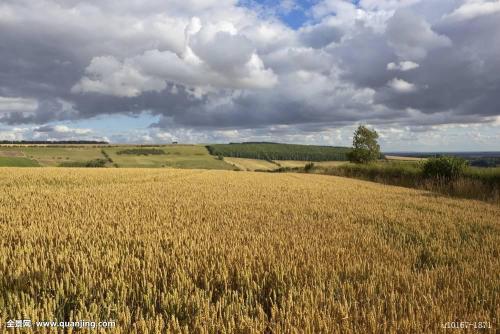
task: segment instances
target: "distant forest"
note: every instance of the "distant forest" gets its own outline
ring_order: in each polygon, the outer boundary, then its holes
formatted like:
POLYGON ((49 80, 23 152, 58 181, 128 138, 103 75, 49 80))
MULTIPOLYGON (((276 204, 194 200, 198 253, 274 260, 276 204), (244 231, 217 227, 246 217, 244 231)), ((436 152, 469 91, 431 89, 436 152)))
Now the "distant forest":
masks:
POLYGON ((283 144, 263 142, 248 142, 244 143, 216 144, 206 146, 211 155, 227 157, 246 158, 268 160, 287 160, 310 161, 343 161, 348 159, 346 155, 350 150, 350 148, 344 147, 321 146, 307 145, 283 144))

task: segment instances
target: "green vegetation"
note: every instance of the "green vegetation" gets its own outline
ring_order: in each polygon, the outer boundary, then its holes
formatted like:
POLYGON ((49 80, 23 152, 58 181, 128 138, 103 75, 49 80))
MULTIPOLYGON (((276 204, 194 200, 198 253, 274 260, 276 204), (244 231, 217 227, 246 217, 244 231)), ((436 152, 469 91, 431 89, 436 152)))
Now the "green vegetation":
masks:
MULTIPOLYGON (((48 147, 44 146, 20 146, 12 147, 0 146, 0 156, 9 156, 14 155, 31 159, 36 161, 40 165, 46 167, 48 166, 53 167, 59 166, 63 162, 86 162, 88 161, 102 158, 101 149, 95 146, 82 145, 78 146, 68 147, 52 146, 48 147)), ((16 167, 20 165, 12 165, 16 167)))
POLYGON ((371 130, 366 127, 361 125, 357 129, 354 134, 353 141, 353 149, 348 153, 348 157, 351 162, 356 163, 368 163, 379 159, 380 155, 380 147, 377 142, 378 134, 375 130, 371 130))
MULTIPOLYGON (((368 164, 358 164, 348 163, 337 166, 328 167, 315 166, 307 172, 357 178, 387 184, 421 189, 428 190, 454 196, 477 199, 500 204, 500 168, 484 168, 468 167, 464 168, 462 172, 455 174, 451 174, 456 176, 452 178, 448 177, 442 173, 433 174, 428 174, 425 167, 425 162, 388 161, 368 164)), ((284 172, 305 172, 304 168, 282 168, 277 171, 284 172)))
POLYGON ((92 160, 84 162, 79 162, 81 161, 75 162, 63 162, 58 166, 61 167, 71 167, 92 168, 101 168, 106 167, 107 160, 103 159, 94 159, 96 160, 92 160))
POLYGON ((139 167, 148 168, 161 168, 165 167, 174 168, 199 169, 212 169, 231 170, 235 167, 216 157, 210 155, 205 147, 200 145, 167 145, 160 147, 164 154, 139 155, 121 154, 117 153, 125 149, 130 150, 140 149, 141 150, 150 150, 154 147, 115 147, 103 148, 110 159, 121 168, 135 168, 139 167))
POLYGON ((166 154, 164 150, 151 148, 136 148, 132 149, 129 149, 123 150, 116 152, 116 154, 121 155, 125 154, 130 155, 162 155, 166 154))
POLYGON ((120 167, 117 165, 119 164, 114 163, 114 162, 111 157, 107 154, 107 153, 104 149, 102 150, 101 151, 101 152, 104 157, 108 163, 113 165, 116 168, 120 167))
POLYGON ((424 162, 422 166, 422 171, 423 175, 429 178, 437 178, 452 179, 456 179, 462 176, 468 164, 466 160, 456 157, 440 157, 436 158, 431 158, 424 162))
POLYGON ((314 167, 314 163, 309 163, 304 166, 304 171, 307 173, 311 171, 312 171, 312 170, 314 167))
POLYGON ((208 145, 207 148, 212 155, 219 156, 241 158, 258 159, 271 161, 272 160, 290 160, 313 161, 343 161, 347 160, 347 154, 351 149, 344 147, 321 146, 288 144, 268 143, 232 143, 230 144, 220 144, 208 145))
POLYGON ((22 157, 0 157, 0 167, 38 167, 40 166, 37 161, 32 160, 28 158, 22 157))
POLYGON ((164 167, 194 169, 213 169, 230 170, 235 168, 230 164, 210 155, 205 147, 200 145, 176 145, 126 146, 122 145, 112 146, 83 145, 63 146, 51 146, 19 145, 17 146, 0 146, 1 166, 15 167, 30 166, 57 167, 118 167, 133 168, 137 167, 152 168, 160 168, 164 167), (105 160, 104 165, 100 160, 105 160))

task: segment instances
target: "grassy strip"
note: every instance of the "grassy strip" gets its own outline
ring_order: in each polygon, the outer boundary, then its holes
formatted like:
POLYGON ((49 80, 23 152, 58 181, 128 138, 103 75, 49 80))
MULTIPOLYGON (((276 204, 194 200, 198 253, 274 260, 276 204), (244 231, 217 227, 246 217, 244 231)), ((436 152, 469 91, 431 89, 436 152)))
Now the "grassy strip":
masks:
POLYGON ((66 167, 87 168, 102 168, 106 166, 107 160, 103 159, 97 159, 88 161, 79 162, 81 161, 64 162, 60 164, 59 163, 59 167, 66 167))
POLYGON ((113 165, 113 167, 118 168, 119 168, 118 164, 114 162, 107 152, 103 149, 104 150, 101 150, 102 155, 104 156, 108 163, 113 165))

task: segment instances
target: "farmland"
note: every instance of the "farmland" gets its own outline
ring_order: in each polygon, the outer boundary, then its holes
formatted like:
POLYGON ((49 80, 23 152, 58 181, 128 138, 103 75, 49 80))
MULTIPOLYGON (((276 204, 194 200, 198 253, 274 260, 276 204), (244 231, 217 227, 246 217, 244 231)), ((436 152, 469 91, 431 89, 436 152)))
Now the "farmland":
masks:
POLYGON ((0 156, 0 167, 34 167, 39 166, 38 162, 24 157, 4 157, 0 156))
POLYGON ((427 192, 332 176, 286 173, 281 174, 202 170, 25 168, 0 170, 0 323, 12 318, 39 320, 115 319, 117 323, 116 333, 429 333, 440 332, 443 324, 450 321, 490 321, 492 334, 496 331, 500 300, 500 208, 483 202, 450 198, 427 192))
POLYGON ((104 150, 118 166, 127 168, 134 167, 156 168, 161 167, 204 169, 234 169, 231 165, 224 162, 209 154, 205 147, 200 145, 165 145, 161 147, 165 154, 154 154, 150 155, 136 154, 118 154, 123 151, 123 147, 114 147, 104 148, 104 150))
POLYGON ((224 158, 224 160, 237 168, 244 171, 271 171, 279 168, 279 165, 273 162, 268 161, 264 160, 255 159, 237 158, 224 158))
MULTIPOLYGON (((283 160, 276 160, 275 162, 281 166, 281 167, 294 168, 299 168, 303 167, 307 164, 311 162, 307 161, 303 161, 283 160)), ((334 167, 343 165, 347 163, 346 161, 322 161, 318 162, 314 162, 314 165, 320 167, 334 167)))
POLYGON ((86 145, 68 147, 56 146, 52 147, 40 146, 18 146, 14 147, 10 146, 0 146, 0 156, 4 156, 13 155, 17 157, 23 157, 34 161, 41 166, 55 167, 65 162, 83 162, 97 159, 102 157, 100 148, 93 146, 84 146, 86 145))
POLYGON ((56 145, 50 146, 18 145, 16 146, 0 146, 0 166, 23 167, 27 166, 62 167, 92 166, 95 162, 103 159, 109 161, 102 167, 149 168, 190 168, 231 170, 233 166, 210 155, 205 147, 200 145, 163 145, 159 147, 124 145, 56 145), (6 162, 2 163, 2 157, 4 157, 6 162))

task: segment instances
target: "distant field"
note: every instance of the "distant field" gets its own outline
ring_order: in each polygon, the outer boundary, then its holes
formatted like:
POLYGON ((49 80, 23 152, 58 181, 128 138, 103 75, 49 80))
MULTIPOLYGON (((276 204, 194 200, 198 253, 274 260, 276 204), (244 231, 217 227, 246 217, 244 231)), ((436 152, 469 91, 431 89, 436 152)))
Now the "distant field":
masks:
POLYGON ((54 167, 64 162, 81 162, 103 158, 100 148, 87 146, 61 147, 35 146, 16 147, 12 147, 0 146, 0 156, 5 156, 9 154, 20 154, 25 157, 37 161, 42 166, 47 166, 54 167))
POLYGON ((0 145, 0 157, 5 158, 2 166, 19 167, 26 166, 30 160, 32 166, 57 167, 61 166, 66 167, 76 166, 84 167, 90 163, 103 159, 107 161, 104 167, 147 168, 163 168, 213 169, 232 170, 233 166, 210 155, 205 147, 200 145, 154 145, 150 146, 118 145, 59 145, 55 146, 39 145, 0 145), (148 154, 148 152, 154 153, 162 150, 166 154, 148 154), (107 158, 111 158, 111 163, 107 158))
MULTIPOLYGON (((244 171, 271 171, 279 169, 280 167, 291 168, 303 168, 307 164, 312 162, 309 161, 280 160, 276 160, 272 162, 265 160, 254 159, 240 158, 230 158, 224 158, 225 161, 244 171)), ((314 166, 321 167, 333 167, 342 165, 348 163, 344 161, 322 161, 320 162, 313 162, 314 166)))
POLYGON ((426 158, 416 157, 397 156, 395 156, 391 155, 387 155, 384 157, 388 160, 392 160, 409 161, 420 161, 427 160, 426 158))
POLYGON ((348 159, 346 155, 351 149, 344 147, 318 146, 310 145, 279 144, 273 143, 235 143, 233 144, 215 144, 206 146, 211 154, 217 156, 255 159, 270 160, 287 160, 310 161, 344 161, 348 159))
POLYGON ((27 158, 21 157, 10 157, 0 156, 0 167, 36 167, 40 166, 38 162, 27 158))
POLYGON ((271 171, 281 167, 276 164, 265 160, 254 159, 238 158, 224 158, 224 162, 225 161, 241 170, 246 171, 254 171, 258 170, 263 171, 271 171))
POLYGON ((2 150, 0 146, 0 157, 25 157, 25 154, 20 150, 16 150, 10 149, 6 150, 2 150))
MULTIPOLYGON (((135 168, 139 167, 154 168, 168 167, 175 168, 208 169, 213 169, 232 170, 233 166, 210 155, 204 146, 196 145, 166 145, 160 147, 166 154, 153 154, 149 155, 137 154, 117 154, 123 150, 123 147, 102 148, 120 168, 135 168)), ((158 149, 158 147, 141 147, 144 149, 158 149)), ((132 148, 126 147, 130 150, 132 148)))
MULTIPOLYGON (((453 199, 427 192, 332 176, 286 173, 281 174, 203 170, 18 168, 0 170, 0 325, 4 327, 7 320, 25 317, 35 321, 61 319, 66 321, 91 320, 116 320, 117 327, 108 333, 443 333, 442 325, 451 321, 489 321, 493 327, 486 333, 495 333, 498 328, 500 288, 500 207, 476 201, 453 199)), ((469 333, 473 331, 450 330, 450 333, 469 333)))
MULTIPOLYGON (((305 166, 307 164, 312 162, 308 161, 304 161, 282 160, 276 160, 275 162, 279 164, 281 167, 296 168, 300 168, 305 166)), ((313 162, 315 166, 326 167, 332 167, 341 165, 347 163, 346 161, 322 161, 318 162, 313 162)))

